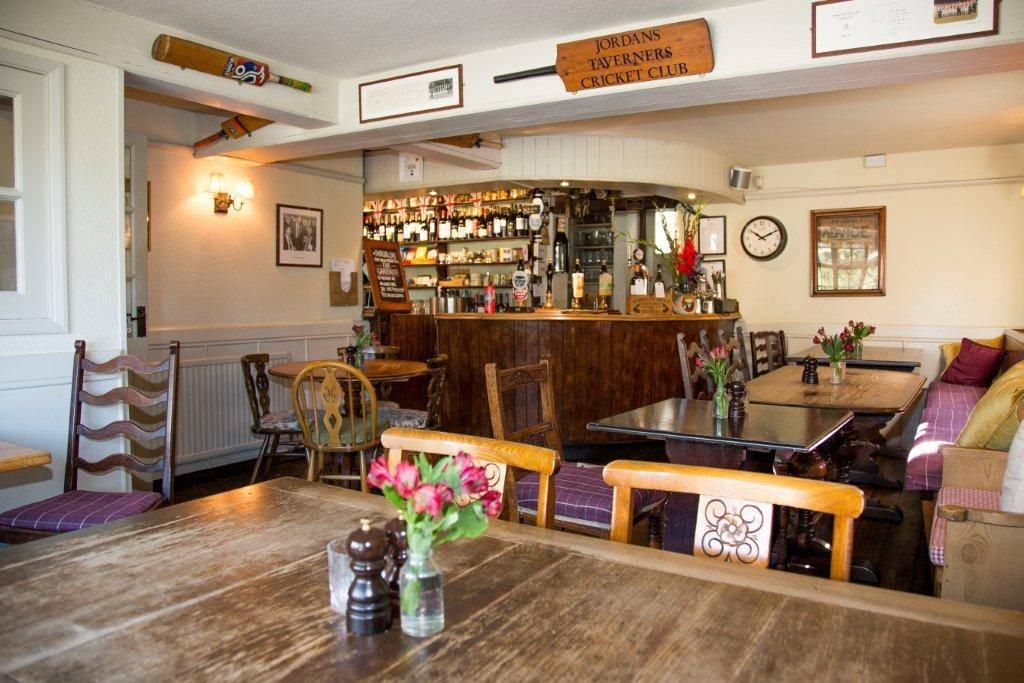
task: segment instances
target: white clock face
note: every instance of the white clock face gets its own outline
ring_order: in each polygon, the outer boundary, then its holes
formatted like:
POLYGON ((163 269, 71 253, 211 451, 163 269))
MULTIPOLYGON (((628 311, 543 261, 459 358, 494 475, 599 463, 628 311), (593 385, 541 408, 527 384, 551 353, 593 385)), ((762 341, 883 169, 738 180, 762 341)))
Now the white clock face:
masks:
POLYGON ((742 244, 750 256, 761 259, 766 259, 777 255, 783 249, 785 238, 781 227, 770 219, 761 217, 754 219, 745 226, 741 235, 742 244))

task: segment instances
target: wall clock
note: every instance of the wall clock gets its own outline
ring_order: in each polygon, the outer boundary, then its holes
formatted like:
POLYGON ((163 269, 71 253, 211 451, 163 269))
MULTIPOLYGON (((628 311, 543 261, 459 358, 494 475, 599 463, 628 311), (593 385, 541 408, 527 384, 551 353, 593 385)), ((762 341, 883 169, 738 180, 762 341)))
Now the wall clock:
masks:
POLYGON ((741 233, 741 244, 747 255, 756 260, 766 261, 773 259, 782 253, 787 243, 787 234, 784 225, 776 218, 768 216, 758 216, 748 221, 744 226, 741 233))

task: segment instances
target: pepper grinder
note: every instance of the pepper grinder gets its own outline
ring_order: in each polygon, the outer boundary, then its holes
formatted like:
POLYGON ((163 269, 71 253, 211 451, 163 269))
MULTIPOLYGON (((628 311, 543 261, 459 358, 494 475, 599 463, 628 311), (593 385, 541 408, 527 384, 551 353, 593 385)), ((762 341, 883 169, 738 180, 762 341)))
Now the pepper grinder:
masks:
POLYGON ((352 345, 345 347, 345 363, 353 367, 356 367, 356 347, 352 345))
POLYGON ((802 362, 804 367, 804 370, 801 379, 802 383, 814 384, 818 384, 819 380, 818 375, 818 367, 817 360, 812 356, 806 356, 802 362))
POLYGON ((727 383, 727 390, 730 395, 730 399, 728 409, 728 417, 731 419, 738 419, 744 417, 746 410, 746 390, 744 382, 737 380, 727 383))
POLYGON ((382 576, 387 548, 387 539, 384 530, 371 527, 371 519, 360 519, 360 527, 348 537, 347 544, 354 578, 349 590, 346 620, 348 632, 360 635, 373 635, 386 632, 392 624, 392 612, 388 588, 382 576))
POLYGON ((398 516, 390 520, 385 527, 388 544, 388 563, 383 576, 385 582, 388 586, 393 618, 397 618, 399 614, 399 579, 400 571, 407 559, 407 552, 408 546, 406 525, 403 511, 399 510, 398 516))

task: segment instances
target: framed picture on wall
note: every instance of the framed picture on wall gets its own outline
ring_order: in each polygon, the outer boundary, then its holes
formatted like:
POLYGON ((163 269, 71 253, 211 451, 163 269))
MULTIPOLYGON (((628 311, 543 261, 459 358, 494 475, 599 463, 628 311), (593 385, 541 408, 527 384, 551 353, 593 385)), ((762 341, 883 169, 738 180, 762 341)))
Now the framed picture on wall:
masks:
POLYGON ((722 298, 727 297, 727 282, 725 278, 726 270, 726 261, 723 259, 703 259, 701 264, 705 271, 707 280, 710 285, 714 286, 714 274, 720 274, 722 278, 722 298))
POLYGON ((697 248, 699 253, 706 255, 726 255, 726 216, 702 216, 699 221, 698 242, 697 248))
POLYGON ((322 267, 323 257, 322 245, 323 233, 323 209, 277 204, 276 239, 276 262, 278 266, 313 267, 322 267))
POLYGON ((811 211, 811 274, 812 296, 885 296, 885 244, 886 210, 884 206, 811 211))

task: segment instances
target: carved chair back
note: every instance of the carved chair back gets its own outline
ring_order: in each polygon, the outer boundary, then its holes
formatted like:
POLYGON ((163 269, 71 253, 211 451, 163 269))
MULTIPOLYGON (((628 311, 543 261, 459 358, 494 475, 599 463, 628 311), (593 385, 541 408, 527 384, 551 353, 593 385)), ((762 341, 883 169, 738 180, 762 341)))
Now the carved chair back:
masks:
POLYGON ((492 431, 496 439, 543 446, 557 452, 560 459, 563 455, 561 439, 554 407, 550 356, 544 355, 537 364, 498 370, 495 363, 485 364, 485 376, 492 431), (537 391, 540 410, 539 421, 517 430, 512 430, 514 401, 517 395, 530 391, 537 391))
POLYGON ((711 378, 700 372, 696 365, 696 359, 701 351, 705 354, 709 353, 706 329, 701 329, 699 333, 700 344, 692 341, 687 344, 686 335, 680 331, 677 335, 677 343, 682 373, 684 389, 684 399, 710 399, 714 392, 711 378))
POLYGON ((377 444, 377 401, 374 389, 368 378, 355 368, 340 361, 318 361, 306 365, 294 379, 291 392, 293 407, 302 432, 303 443, 309 449, 325 452, 351 452, 360 451, 377 444))
POLYGON ((726 350, 729 360, 727 371, 727 378, 731 381, 738 377, 745 382, 750 381, 751 375, 744 342, 742 329, 738 325, 733 335, 727 335, 724 329, 719 329, 716 334, 719 345, 723 346, 726 350))
POLYGON ((174 503, 174 471, 176 452, 176 421, 180 344, 176 341, 170 342, 168 358, 158 363, 150 363, 135 356, 124 355, 99 363, 86 359, 86 341, 76 340, 74 356, 64 492, 77 489, 78 471, 83 470, 92 474, 101 474, 119 467, 138 474, 162 474, 161 492, 166 504, 174 503), (95 461, 88 461, 80 457, 80 441, 83 437, 91 441, 106 441, 118 436, 123 437, 143 451, 160 453, 150 462, 130 453, 118 452, 95 461), (85 391, 85 373, 90 373, 90 380, 95 380, 94 375, 120 375, 121 371, 132 373, 149 382, 159 391, 144 390, 131 386, 116 387, 99 396, 85 391), (82 405, 101 407, 120 405, 128 406, 129 419, 113 421, 101 427, 91 428, 82 423, 82 405), (165 413, 163 420, 142 423, 132 419, 131 408, 161 410, 165 413), (166 380, 152 377, 166 372, 166 380))
POLYGON ((388 454, 389 469, 394 472, 404 452, 423 453, 432 456, 456 455, 461 452, 468 454, 478 466, 484 467, 487 473, 489 489, 502 492, 503 518, 519 521, 513 472, 517 470, 538 473, 539 487, 537 526, 551 529, 554 519, 554 474, 558 471, 561 459, 557 451, 536 446, 480 437, 409 428, 390 428, 382 434, 381 441, 388 454))
POLYGON ((431 429, 438 429, 441 425, 441 402, 443 397, 449 361, 448 354, 439 354, 438 356, 428 359, 427 364, 430 376, 427 388, 427 400, 426 409, 427 417, 426 428, 431 429))
POLYGON ((269 354, 262 353, 244 355, 240 361, 250 411, 253 422, 250 428, 254 433, 261 433, 260 425, 261 418, 270 411, 270 385, 266 367, 270 358, 269 354))
POLYGON ((787 353, 784 331, 769 331, 751 332, 749 336, 751 349, 751 371, 754 378, 772 371, 785 365, 787 353))
POLYGON ((610 540, 628 543, 632 519, 632 489, 639 488, 700 495, 701 499, 694 545, 696 554, 715 557, 728 562, 766 566, 772 525, 771 518, 772 505, 786 506, 834 515, 834 522, 830 576, 834 580, 849 581, 855 520, 864 509, 864 495, 859 489, 851 485, 719 468, 620 460, 608 464, 604 470, 604 481, 614 488, 610 540))

